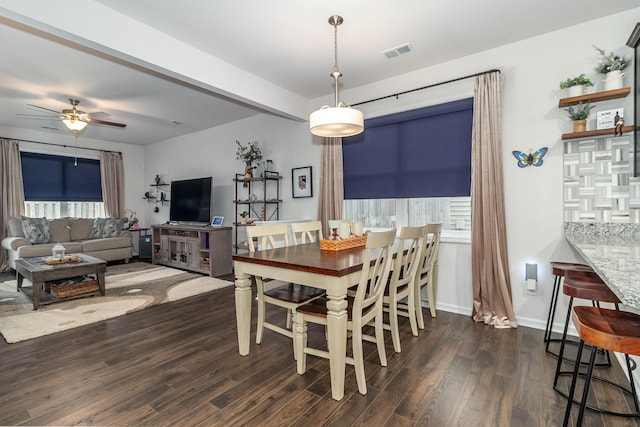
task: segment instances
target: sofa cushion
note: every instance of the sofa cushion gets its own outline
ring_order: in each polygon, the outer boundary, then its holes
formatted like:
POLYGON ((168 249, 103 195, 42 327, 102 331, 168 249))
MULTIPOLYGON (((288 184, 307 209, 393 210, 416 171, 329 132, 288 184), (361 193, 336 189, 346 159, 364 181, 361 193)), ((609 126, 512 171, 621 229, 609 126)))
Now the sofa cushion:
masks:
POLYGON ((49 222, 49 225, 51 233, 50 242, 67 242, 71 241, 70 232, 70 227, 67 218, 62 218, 60 219, 54 219, 49 222))
POLYGON ((90 239, 102 238, 117 237, 120 231, 124 228, 125 218, 95 218, 94 221, 93 227, 89 236, 90 239))
POLYGON ((94 252, 111 249, 115 249, 131 247, 132 243, 131 238, 121 238, 115 237, 113 238, 104 238, 92 239, 86 240, 82 242, 82 249, 85 253, 90 252, 94 252))
POLYGON ((94 219, 90 218, 67 218, 70 229, 70 241, 78 241, 88 239, 91 233, 92 227, 93 229, 94 219))
POLYGON ((25 238, 32 244, 38 244, 49 243, 51 234, 50 232, 49 221, 45 218, 33 218, 22 216, 22 227, 25 238))
POLYGON ((24 237, 24 233, 22 227, 22 217, 10 217, 8 221, 8 237, 24 237))
MULTIPOLYGON (((52 256, 52 249, 55 243, 48 243, 46 244, 23 246, 17 249, 17 253, 19 258, 33 257, 42 256, 52 256)), ((60 242, 65 248, 65 254, 77 253, 81 253, 83 249, 81 242, 60 242)))

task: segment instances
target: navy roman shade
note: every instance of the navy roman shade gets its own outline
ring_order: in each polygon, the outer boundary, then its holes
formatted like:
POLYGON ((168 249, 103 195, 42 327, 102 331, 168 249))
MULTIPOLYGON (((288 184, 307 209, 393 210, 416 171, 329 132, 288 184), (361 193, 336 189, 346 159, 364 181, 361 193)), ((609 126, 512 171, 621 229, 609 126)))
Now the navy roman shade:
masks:
POLYGON ((25 201, 60 201, 73 202, 77 201, 102 202, 102 196, 100 166, 100 160, 77 158, 77 166, 74 165, 76 159, 68 157, 25 152, 21 152, 21 159, 25 201))
POLYGON ((366 120, 364 133, 343 140, 344 199, 364 199, 469 196, 471 183, 471 138, 473 115, 473 97, 447 103, 366 120))

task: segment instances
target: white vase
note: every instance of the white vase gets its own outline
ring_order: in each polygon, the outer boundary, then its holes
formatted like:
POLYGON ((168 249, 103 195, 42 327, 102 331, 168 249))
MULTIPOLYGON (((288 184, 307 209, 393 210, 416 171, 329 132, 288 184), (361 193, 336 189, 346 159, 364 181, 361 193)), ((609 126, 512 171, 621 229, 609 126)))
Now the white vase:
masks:
POLYGON ((620 89, 624 87, 624 78, 625 74, 620 70, 611 71, 606 73, 604 83, 604 91, 620 89))
POLYGON ((584 86, 582 85, 573 85, 575 86, 570 86, 568 89, 568 96, 571 97, 580 96, 584 94, 584 86))

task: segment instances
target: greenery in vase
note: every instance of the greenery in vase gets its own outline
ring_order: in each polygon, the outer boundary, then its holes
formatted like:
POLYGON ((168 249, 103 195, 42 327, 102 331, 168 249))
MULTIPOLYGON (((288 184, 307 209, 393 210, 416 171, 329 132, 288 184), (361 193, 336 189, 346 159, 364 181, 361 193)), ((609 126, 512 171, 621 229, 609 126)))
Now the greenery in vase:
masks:
POLYGON ((572 78, 568 78, 564 81, 560 82, 560 89, 563 89, 571 87, 580 85, 585 86, 593 86, 593 84, 589 78, 584 75, 586 74, 580 74, 579 76, 572 78))
POLYGON ((243 146, 240 142, 236 140, 238 148, 236 152, 236 159, 241 160, 245 162, 252 162, 263 159, 263 156, 257 142, 256 141, 250 142, 247 145, 243 146))
POLYGON ((595 106, 590 106, 589 102, 584 103, 583 104, 581 100, 576 106, 569 106, 566 110, 569 114, 570 119, 574 121, 581 120, 585 120, 589 116, 590 110, 595 106))
POLYGON ((622 56, 616 55, 613 53, 608 54, 602 49, 594 45, 593 47, 597 50, 600 55, 600 61, 596 68, 598 72, 605 74, 611 71, 622 70, 629 64, 629 58, 622 56))
POLYGON ((245 211, 241 212, 239 215, 241 216, 239 217, 246 218, 249 214, 249 212, 245 211))

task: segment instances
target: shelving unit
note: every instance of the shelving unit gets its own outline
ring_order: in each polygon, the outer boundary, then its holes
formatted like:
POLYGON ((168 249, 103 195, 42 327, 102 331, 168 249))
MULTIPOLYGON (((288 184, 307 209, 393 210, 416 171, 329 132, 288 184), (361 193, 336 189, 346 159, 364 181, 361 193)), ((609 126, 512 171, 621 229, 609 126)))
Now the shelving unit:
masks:
MULTIPOLYGON (((631 93, 631 87, 618 89, 588 94, 573 97, 563 98, 559 100, 559 109, 573 105, 577 105, 581 102, 589 102, 591 103, 623 98, 627 96, 631 93)), ((600 136, 613 134, 614 129, 600 129, 581 132, 575 132, 567 133, 562 135, 562 140, 592 137, 595 136, 600 136)), ((632 132, 635 130, 635 126, 631 124, 622 127, 622 133, 632 132)))
POLYGON ((235 207, 235 217, 236 221, 233 223, 235 227, 234 247, 237 254, 239 250, 248 250, 248 246, 240 245, 238 239, 239 231, 244 227, 253 226, 253 224, 241 223, 239 214, 243 211, 249 212, 249 217, 260 219, 261 210, 264 210, 265 216, 263 220, 280 220, 280 204, 282 201, 280 197, 280 183, 282 176, 277 172, 269 171, 265 171, 265 176, 258 178, 245 179, 243 174, 235 174, 234 182, 236 186, 234 203, 235 207), (251 196, 255 196, 254 200, 251 196))
MULTIPOLYGON (((171 184, 161 183, 159 184, 150 184, 150 187, 154 188, 154 196, 142 197, 149 203, 153 203, 158 204, 161 206, 168 206, 170 199, 163 199, 157 196, 157 195, 163 191, 165 187, 170 187, 171 184)), ((163 192, 168 192, 167 190, 163 192)))
POLYGON ((232 273, 231 227, 196 226, 161 224, 152 226, 152 263, 165 265, 197 272, 207 274, 213 277, 232 273))

